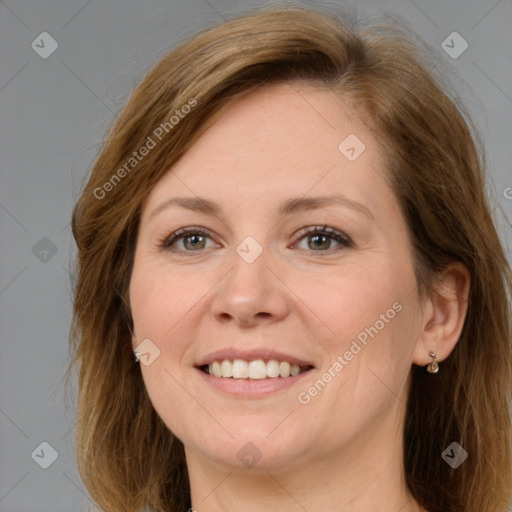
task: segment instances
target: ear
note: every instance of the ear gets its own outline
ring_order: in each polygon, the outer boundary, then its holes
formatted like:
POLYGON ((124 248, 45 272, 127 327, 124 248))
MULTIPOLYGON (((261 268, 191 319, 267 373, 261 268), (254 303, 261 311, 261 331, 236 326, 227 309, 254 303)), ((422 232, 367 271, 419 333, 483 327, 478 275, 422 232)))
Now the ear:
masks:
POLYGON ((430 352, 436 352, 436 361, 441 362, 449 356, 458 341, 463 328, 468 306, 468 299, 471 279, 470 272, 462 262, 454 262, 446 267, 438 279, 432 296, 427 299, 423 309, 422 330, 414 351, 413 362, 420 366, 425 366, 433 360, 429 355, 430 352))

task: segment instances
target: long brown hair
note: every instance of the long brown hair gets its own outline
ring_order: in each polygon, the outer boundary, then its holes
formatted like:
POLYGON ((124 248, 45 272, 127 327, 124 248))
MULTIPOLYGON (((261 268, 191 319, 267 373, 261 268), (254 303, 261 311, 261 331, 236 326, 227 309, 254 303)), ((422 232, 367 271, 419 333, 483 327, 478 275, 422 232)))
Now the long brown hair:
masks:
POLYGON ((163 57, 140 83, 112 127, 72 214, 72 229, 78 250, 74 296, 74 318, 70 340, 72 359, 66 373, 75 368, 78 374, 78 406, 75 444, 79 473, 92 498, 106 511, 186 511, 191 503, 183 445, 169 430, 153 409, 138 367, 134 364, 131 343, 132 318, 127 298, 142 203, 154 185, 190 147, 227 101, 272 82, 306 81, 342 94, 383 145, 390 181, 407 222, 414 250, 414 264, 420 294, 430 295, 436 274, 452 261, 462 261, 472 273, 469 306, 461 338, 435 378, 428 378, 422 368, 414 365, 404 433, 404 457, 407 485, 414 498, 430 512, 506 511, 511 496, 512 480, 511 414, 512 364, 510 293, 512 286, 511 271, 497 233, 485 191, 486 178, 483 154, 466 113, 434 76, 425 52, 402 30, 392 24, 367 26, 345 20, 341 15, 300 7, 273 7, 248 13, 200 32, 163 57), (453 470, 440 455, 455 440, 469 453, 468 461, 453 470))

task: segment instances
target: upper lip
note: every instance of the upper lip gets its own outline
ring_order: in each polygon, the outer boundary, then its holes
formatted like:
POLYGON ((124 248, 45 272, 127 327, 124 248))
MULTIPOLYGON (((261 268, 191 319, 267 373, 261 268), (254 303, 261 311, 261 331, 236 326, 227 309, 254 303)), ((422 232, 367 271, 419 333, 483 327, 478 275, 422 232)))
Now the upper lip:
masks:
POLYGON ((196 362, 196 366, 199 367, 218 361, 239 359, 247 361, 251 361, 261 359, 267 361, 271 360, 284 361, 301 366, 315 366, 312 362, 305 359, 296 357, 292 355, 272 349, 266 348, 257 348, 249 350, 244 350, 237 348, 223 348, 209 353, 201 358, 196 362))

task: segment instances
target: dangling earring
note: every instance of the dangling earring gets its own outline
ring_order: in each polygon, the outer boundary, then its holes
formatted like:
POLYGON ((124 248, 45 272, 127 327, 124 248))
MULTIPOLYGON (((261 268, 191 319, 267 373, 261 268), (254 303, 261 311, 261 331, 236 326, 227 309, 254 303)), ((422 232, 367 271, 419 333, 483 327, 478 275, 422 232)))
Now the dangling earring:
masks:
POLYGON ((438 372, 439 370, 439 365, 437 361, 436 360, 436 356, 435 352, 429 352, 429 356, 433 358, 432 362, 427 365, 427 370, 428 372, 433 374, 438 372))
POLYGON ((134 352, 135 359, 135 363, 139 363, 140 361, 140 354, 138 352, 134 352))

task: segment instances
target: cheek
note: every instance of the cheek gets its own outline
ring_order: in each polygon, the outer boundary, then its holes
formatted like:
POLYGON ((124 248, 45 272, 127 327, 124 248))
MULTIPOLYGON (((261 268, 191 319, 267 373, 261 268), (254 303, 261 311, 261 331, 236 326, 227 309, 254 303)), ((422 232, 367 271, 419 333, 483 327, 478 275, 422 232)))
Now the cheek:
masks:
MULTIPOLYGON (((319 327, 325 335, 325 340, 330 340, 329 345, 331 349, 342 349, 366 329, 377 322, 377 327, 383 330, 381 315, 385 315, 384 321, 394 317, 396 312, 393 308, 393 304, 402 300, 403 290, 400 282, 396 281, 390 269, 381 264, 376 262, 369 264, 353 263, 327 273, 317 274, 306 280, 297 276, 294 288, 317 316, 319 327)), ((386 328, 389 323, 385 322, 386 328)))
POLYGON ((181 280, 175 275, 169 276, 167 272, 150 264, 135 262, 130 284, 130 302, 133 316, 135 340, 132 341, 134 347, 146 339, 150 339, 161 352, 149 366, 140 365, 141 374, 151 402, 156 412, 171 431, 180 438, 186 436, 193 423, 187 415, 175 414, 172 411, 187 411, 192 409, 194 414, 199 415, 202 411, 194 409, 195 403, 183 389, 180 364, 187 345, 186 336, 182 336, 186 332, 187 313, 199 299, 192 282, 195 278, 181 280), (173 343, 166 342, 172 336, 173 343))
POLYGON ((130 302, 133 316, 135 337, 139 343, 142 339, 148 338, 155 342, 161 350, 168 345, 164 341, 173 331, 180 321, 184 319, 193 306, 201 297, 201 291, 198 287, 199 278, 193 274, 182 280, 175 271, 172 275, 162 267, 154 267, 150 265, 136 264, 133 271, 130 286, 130 302))
MULTIPOLYGON (((321 378, 326 384, 311 382, 311 387, 303 390, 311 395, 311 408, 320 411, 330 410, 324 426, 325 435, 333 439, 350 435, 355 430, 363 429, 365 425, 381 423, 393 407, 400 407, 401 400, 406 401, 404 394, 407 376, 411 368, 415 337, 414 331, 416 308, 413 297, 405 294, 398 283, 390 279, 383 279, 377 283, 369 278, 363 282, 354 282, 348 278, 341 278, 331 284, 345 287, 346 292, 331 295, 331 301, 325 300, 320 309, 324 321, 335 332, 335 336, 321 338, 327 355, 321 378)), ((316 417, 323 416, 319 412, 316 417)))
MULTIPOLYGON (((401 390, 412 363, 412 355, 418 333, 416 329, 418 313, 415 290, 415 279, 411 261, 397 256, 383 257, 382 252, 375 252, 362 260, 323 275, 319 274, 308 280, 309 286, 301 285, 299 293, 319 317, 318 325, 324 335, 316 337, 325 355, 325 371, 330 371, 336 375, 328 392, 317 401, 340 404, 337 415, 365 415, 359 404, 365 403, 367 407, 379 409, 395 396, 400 396, 401 390)), ((298 278, 295 286, 300 287, 298 278)))

